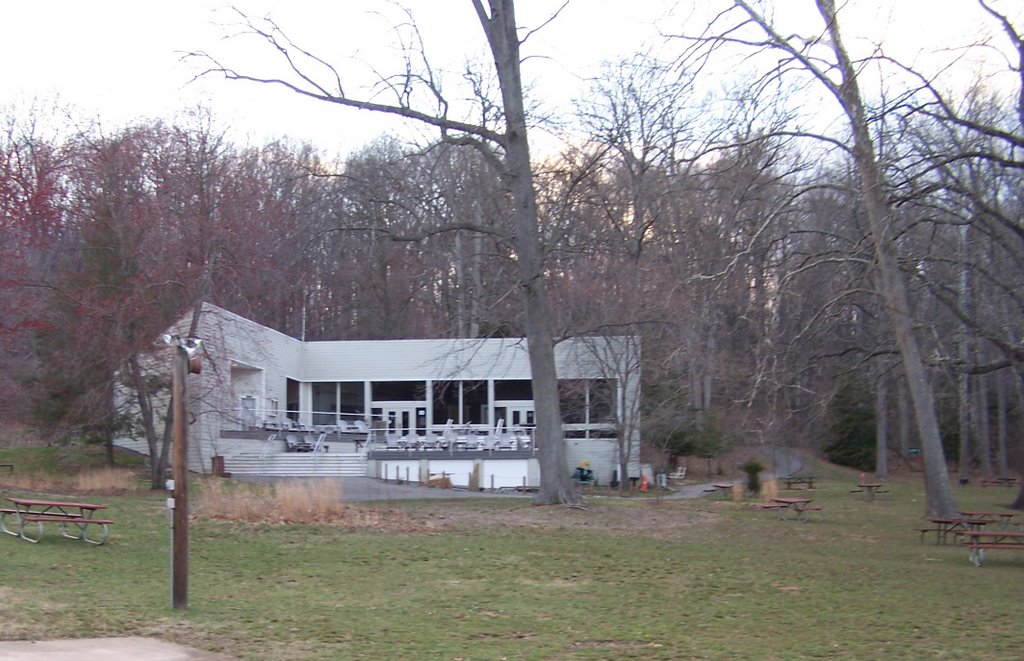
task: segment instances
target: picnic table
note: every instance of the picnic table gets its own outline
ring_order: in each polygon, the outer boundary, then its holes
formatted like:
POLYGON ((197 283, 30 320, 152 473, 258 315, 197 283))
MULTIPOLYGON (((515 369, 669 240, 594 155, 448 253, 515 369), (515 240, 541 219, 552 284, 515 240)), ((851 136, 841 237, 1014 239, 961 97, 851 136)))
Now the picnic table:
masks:
POLYGON ((815 476, 805 475, 802 476, 787 476, 780 478, 784 481, 786 489, 792 489, 796 485, 802 484, 808 489, 814 489, 815 476))
MULTIPOLYGON (((928 519, 930 526, 918 529, 921 533, 921 541, 925 542, 925 535, 931 532, 935 532, 935 543, 944 544, 951 538, 955 540, 963 539, 968 532, 985 529, 989 524, 996 523, 996 519, 989 517, 965 516, 961 517, 932 517, 928 519)), ((961 512, 965 515, 998 514, 994 513, 971 512, 973 513, 961 512)))
POLYGON ((799 498, 777 497, 772 499, 772 503, 765 507, 777 510, 779 519, 784 520, 788 518, 791 513, 794 519, 802 521, 807 521, 808 513, 812 511, 822 511, 822 507, 811 506, 812 499, 808 498, 799 498))
POLYGON ((986 550, 1003 549, 1024 551, 1024 531, 980 529, 968 530, 963 533, 963 542, 970 550, 969 559, 978 567, 983 566, 986 550))
POLYGON ((857 489, 850 490, 850 493, 863 493, 866 500, 873 501, 876 494, 881 493, 889 493, 884 488, 884 483, 872 483, 860 482, 857 489))
POLYGON ((90 544, 101 545, 106 542, 112 520, 95 517, 96 512, 108 508, 104 505, 81 502, 48 500, 16 497, 6 497, 15 507, 0 509, 0 531, 36 544, 42 537, 44 523, 57 523, 62 536, 66 538, 80 540, 90 544), (101 538, 97 540, 89 536, 89 528, 94 525, 100 528, 101 538), (36 523, 36 533, 34 537, 27 533, 31 523, 36 523), (9 528, 5 519, 11 515, 14 520, 14 529, 9 528))
POLYGON ((704 489, 704 493, 719 493, 723 499, 730 493, 733 487, 733 483, 729 482, 717 482, 704 489))
POLYGON ((1001 486, 1010 487, 1017 486, 1019 483, 1017 477, 993 477, 991 478, 982 478, 979 483, 982 486, 1001 486))
POLYGON ((1015 512, 999 511, 961 511, 961 515, 967 519, 997 522, 1000 524, 1003 529, 1007 529, 1015 516, 1015 512))

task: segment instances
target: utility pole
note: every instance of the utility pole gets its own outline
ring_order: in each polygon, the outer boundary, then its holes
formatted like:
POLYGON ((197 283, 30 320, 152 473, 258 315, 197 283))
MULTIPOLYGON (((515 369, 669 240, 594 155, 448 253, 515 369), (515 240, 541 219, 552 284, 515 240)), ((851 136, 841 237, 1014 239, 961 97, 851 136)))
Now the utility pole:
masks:
POLYGON ((164 336, 165 341, 175 347, 172 371, 172 431, 173 453, 172 464, 173 496, 169 504, 173 509, 171 563, 172 608, 184 611, 188 606, 188 525, 189 509, 187 476, 188 472, 187 397, 186 379, 188 373, 200 373, 199 357, 194 357, 201 343, 197 338, 181 338, 177 336, 164 336))

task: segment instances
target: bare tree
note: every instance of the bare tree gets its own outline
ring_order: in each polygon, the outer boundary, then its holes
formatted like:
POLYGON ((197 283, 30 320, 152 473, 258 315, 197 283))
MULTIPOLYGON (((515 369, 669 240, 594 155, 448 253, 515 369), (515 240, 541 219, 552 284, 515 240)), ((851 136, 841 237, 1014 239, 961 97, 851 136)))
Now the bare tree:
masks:
MULTIPOLYGON (((784 36, 753 3, 746 0, 735 0, 732 6, 742 17, 739 25, 726 26, 715 22, 706 33, 692 41, 702 47, 732 44, 762 50, 773 50, 784 55, 773 76, 795 66, 811 75, 837 102, 846 118, 851 135, 850 155, 857 169, 860 196, 866 218, 878 272, 878 287, 896 339, 910 391, 916 421, 921 439, 925 470, 926 512, 932 515, 954 516, 958 510, 951 487, 935 409, 934 399, 920 342, 916 335, 906 275, 901 270, 897 244, 882 171, 858 77, 858 65, 850 56, 844 44, 834 0, 814 0, 824 24, 823 34, 811 39, 784 36)), ((719 20, 726 20, 727 12, 720 15, 719 20)))
POLYGON ((500 177, 507 192, 515 238, 516 256, 523 299, 537 422, 537 438, 542 474, 541 487, 536 500, 540 503, 575 502, 579 498, 566 469, 554 356, 552 326, 544 273, 544 252, 539 227, 533 172, 528 137, 528 122, 524 100, 520 50, 521 44, 513 0, 471 0, 493 59, 501 99, 492 106, 501 112, 484 112, 480 123, 456 120, 449 115, 449 105, 434 73, 420 51, 407 50, 406 71, 393 77, 384 77, 380 81, 384 89, 393 94, 394 101, 381 101, 370 93, 360 99, 347 94, 339 71, 323 60, 294 45, 271 19, 255 20, 242 15, 245 32, 261 39, 283 58, 288 72, 285 77, 264 77, 244 73, 222 64, 208 54, 194 54, 212 63, 205 74, 219 74, 228 79, 280 86, 303 96, 349 108, 396 115, 440 129, 442 140, 477 148, 500 177), (420 100, 421 91, 432 107, 420 100))

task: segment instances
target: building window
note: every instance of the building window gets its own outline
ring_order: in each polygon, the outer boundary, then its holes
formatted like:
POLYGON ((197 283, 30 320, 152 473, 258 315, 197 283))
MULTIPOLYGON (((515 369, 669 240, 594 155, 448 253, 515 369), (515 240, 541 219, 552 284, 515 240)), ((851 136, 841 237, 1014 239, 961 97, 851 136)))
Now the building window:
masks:
POLYGON ((363 382, 340 382, 338 384, 340 399, 340 412, 348 418, 362 417, 366 410, 364 385, 363 382))
POLYGON ((593 379, 559 380, 560 404, 563 422, 567 424, 581 424, 596 425, 616 422, 616 381, 612 379, 593 379))
POLYGON ((488 394, 486 381, 437 381, 433 383, 432 394, 433 420, 435 425, 443 424, 450 419, 456 424, 487 424, 488 394))
POLYGON ((590 381, 589 394, 589 416, 588 420, 589 424, 615 423, 617 416, 617 406, 616 379, 597 379, 590 381))
POLYGON ((312 383, 312 411, 313 409, 312 422, 315 425, 332 425, 337 424, 337 383, 331 382, 329 383, 312 383))
POLYGON ((528 380, 497 380, 494 382, 495 396, 495 400, 533 400, 532 387, 532 381, 528 380))
POLYGON ((581 424, 586 423, 586 415, 587 381, 580 379, 567 380, 559 380, 559 387, 560 407, 563 423, 568 424, 581 424))
POLYGON ((426 385, 425 381, 376 381, 371 384, 373 402, 386 401, 400 402, 425 401, 426 385))

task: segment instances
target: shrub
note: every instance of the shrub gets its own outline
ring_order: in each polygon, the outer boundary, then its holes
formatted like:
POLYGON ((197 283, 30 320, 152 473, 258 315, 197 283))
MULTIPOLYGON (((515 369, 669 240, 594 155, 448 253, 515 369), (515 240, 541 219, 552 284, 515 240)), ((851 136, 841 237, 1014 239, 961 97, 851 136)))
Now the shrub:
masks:
POLYGON ((760 493, 760 473, 766 468, 757 458, 748 460, 739 467, 747 476, 747 491, 756 494, 760 493))

